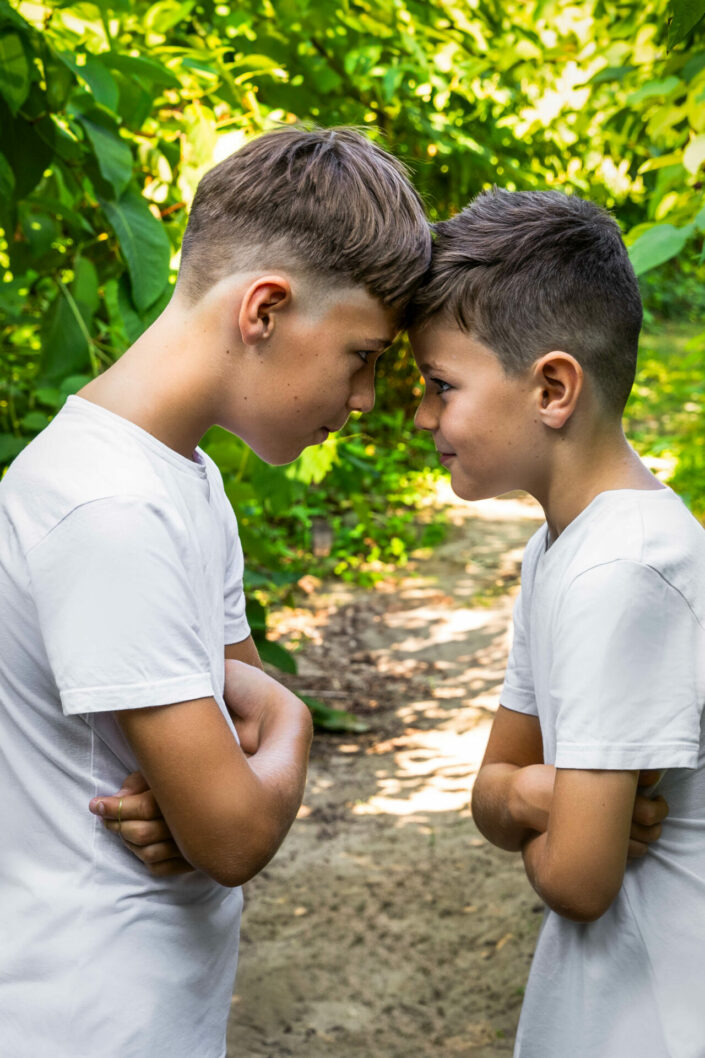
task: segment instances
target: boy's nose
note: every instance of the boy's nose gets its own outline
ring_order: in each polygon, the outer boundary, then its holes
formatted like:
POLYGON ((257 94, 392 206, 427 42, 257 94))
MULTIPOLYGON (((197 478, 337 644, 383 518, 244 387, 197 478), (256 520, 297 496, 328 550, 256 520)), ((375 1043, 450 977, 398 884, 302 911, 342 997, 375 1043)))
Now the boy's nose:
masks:
POLYGON ((348 402, 348 407, 352 410, 366 413, 373 409, 375 402, 375 393, 374 378, 357 381, 348 402))
POLYGON ((435 427, 436 423, 436 419, 429 405, 426 394, 424 394, 418 407, 414 417, 414 424, 417 429, 432 431, 435 427))

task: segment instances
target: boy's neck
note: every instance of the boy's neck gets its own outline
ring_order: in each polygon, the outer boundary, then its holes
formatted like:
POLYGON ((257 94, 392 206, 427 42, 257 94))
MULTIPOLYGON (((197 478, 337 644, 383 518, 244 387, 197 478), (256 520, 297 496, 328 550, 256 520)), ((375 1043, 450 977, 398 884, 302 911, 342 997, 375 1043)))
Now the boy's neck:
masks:
POLYGON ((206 430, 213 424, 212 411, 214 384, 208 362, 209 335, 201 332, 195 333, 192 318, 181 310, 178 300, 174 298, 166 310, 130 348, 104 373, 87 384, 79 393, 81 397, 99 405, 132 422, 186 458, 192 459, 196 447, 206 430))
POLYGON ((544 510, 551 537, 555 539, 600 493, 622 489, 648 491, 665 488, 642 462, 626 440, 620 423, 609 429, 601 429, 586 443, 558 446, 552 472, 541 495, 536 495, 544 510))

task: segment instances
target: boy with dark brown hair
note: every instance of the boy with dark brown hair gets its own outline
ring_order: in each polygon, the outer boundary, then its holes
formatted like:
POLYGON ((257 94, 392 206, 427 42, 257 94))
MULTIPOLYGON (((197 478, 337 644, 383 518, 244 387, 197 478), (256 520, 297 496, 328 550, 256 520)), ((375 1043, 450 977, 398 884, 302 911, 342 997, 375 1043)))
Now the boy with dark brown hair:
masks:
POLYGON ((373 407, 375 363, 398 329, 401 315, 429 261, 430 237, 423 207, 399 163, 356 131, 285 129, 251 142, 204 177, 194 200, 175 294, 163 314, 110 369, 87 385, 19 456, 0 485, 0 753, 0 798, 7 807, 0 823, 3 938, 0 953, 0 1039, 12 1058, 155 1058, 223 1058, 237 954, 242 884, 270 860, 296 815, 303 791, 311 728, 307 707, 260 670, 245 615, 238 529, 215 464, 196 446, 213 423, 241 436, 265 461, 284 464, 344 425, 349 413, 373 407), (164 815, 160 834, 140 835, 125 803, 100 796, 139 769, 164 815), (152 874, 100 821, 117 814, 115 825, 144 860, 159 861, 152 874))
POLYGON ((484 193, 453 220, 436 225, 432 268, 413 305, 412 345, 427 387, 415 422, 432 433, 456 494, 471 501, 522 488, 541 502, 547 521, 527 545, 514 621, 514 641, 498 710, 473 794, 473 816, 482 833, 502 849, 521 851, 528 878, 548 906, 527 986, 515 1051, 516 1058, 702 1058, 705 1035, 705 813, 705 663, 705 533, 675 494, 652 476, 625 439, 620 418, 634 378, 642 310, 636 279, 615 221, 596 205, 553 192, 494 192, 484 193))

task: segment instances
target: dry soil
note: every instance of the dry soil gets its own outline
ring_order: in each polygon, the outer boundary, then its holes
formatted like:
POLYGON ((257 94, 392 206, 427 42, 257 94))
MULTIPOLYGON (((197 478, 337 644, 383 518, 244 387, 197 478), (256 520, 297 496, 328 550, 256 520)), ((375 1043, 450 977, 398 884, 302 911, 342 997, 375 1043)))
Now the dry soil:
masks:
POLYGON ((299 607, 275 614, 274 634, 286 643, 299 643, 299 674, 286 680, 292 688, 320 695, 329 705, 347 708, 371 725, 367 734, 315 736, 306 796, 297 822, 273 863, 247 887, 239 969, 228 1036, 230 1058, 497 1058, 511 1054, 521 1000, 543 907, 526 881, 519 858, 493 848, 478 834, 469 812, 469 797, 498 699, 510 638, 510 619, 524 544, 539 523, 540 511, 528 501, 516 497, 462 506, 446 492, 441 497, 453 524, 445 544, 366 591, 304 578, 299 607))

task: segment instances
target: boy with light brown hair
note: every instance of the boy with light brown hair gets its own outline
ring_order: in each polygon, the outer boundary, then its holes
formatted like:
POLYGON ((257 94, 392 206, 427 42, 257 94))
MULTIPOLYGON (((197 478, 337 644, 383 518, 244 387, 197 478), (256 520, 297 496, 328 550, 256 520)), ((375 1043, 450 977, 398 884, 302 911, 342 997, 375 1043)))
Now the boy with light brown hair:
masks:
POLYGON ((311 731, 309 712, 297 698, 261 672, 245 616, 242 550, 219 472, 197 443, 214 423, 238 435, 269 463, 286 463, 342 426, 350 413, 373 407, 375 364, 399 328, 401 315, 430 259, 430 235, 422 204, 398 162, 360 133, 345 129, 303 131, 292 127, 250 142, 204 177, 194 198, 175 293, 162 315, 110 369, 83 388, 16 460, 0 485, 0 741, 0 798, 7 807, 0 822, 3 939, 0 948, 0 1039, 12 1058, 155 1058, 223 1058, 237 953, 242 883, 268 863, 294 819, 302 797, 311 731), (141 772, 150 788, 135 811, 126 788, 116 799, 101 796, 119 787, 126 772, 141 772), (155 797, 164 819, 145 827, 129 815, 152 814, 155 797), (123 843, 101 825, 101 816, 122 832, 123 843))
POLYGON ((636 280, 615 220, 592 203, 554 192, 508 192, 485 192, 455 218, 436 225, 432 268, 412 307, 412 346, 427 387, 415 423, 432 433, 455 492, 468 501, 524 489, 541 503, 547 522, 527 544, 514 620, 514 639, 499 707, 473 793, 473 815, 480 830, 499 848, 521 852, 528 878, 547 906, 527 986, 515 1049, 515 1058, 702 1058, 705 1038, 705 734, 705 533, 675 494, 654 478, 626 441, 620 418, 634 379, 642 309, 636 280))

